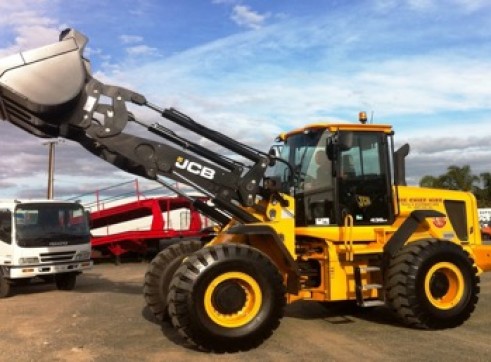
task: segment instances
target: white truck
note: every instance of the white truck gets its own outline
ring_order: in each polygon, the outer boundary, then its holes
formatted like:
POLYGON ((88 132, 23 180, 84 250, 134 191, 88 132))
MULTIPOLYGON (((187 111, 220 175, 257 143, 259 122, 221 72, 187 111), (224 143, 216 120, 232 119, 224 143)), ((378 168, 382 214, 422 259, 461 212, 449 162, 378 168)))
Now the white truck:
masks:
POLYGON ((91 255, 90 232, 87 216, 82 205, 76 202, 45 200, 31 200, 27 201, 13 200, 0 200, 0 298, 10 296, 13 284, 24 285, 29 283, 32 279, 37 277, 45 281, 54 281, 59 290, 71 290, 75 287, 77 275, 83 271, 92 267, 91 255))

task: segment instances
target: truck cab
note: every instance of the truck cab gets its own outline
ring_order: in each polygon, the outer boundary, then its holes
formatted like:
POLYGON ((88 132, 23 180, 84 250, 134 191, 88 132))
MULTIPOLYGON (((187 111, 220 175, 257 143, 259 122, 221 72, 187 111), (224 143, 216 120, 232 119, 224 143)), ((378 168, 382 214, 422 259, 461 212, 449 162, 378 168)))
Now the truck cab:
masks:
POLYGON ((92 265, 90 258, 91 251, 90 240, 90 231, 86 214, 83 207, 75 202, 44 200, 32 200, 28 201, 12 200, 0 201, 0 297, 7 297, 11 292, 11 286, 17 284, 26 284, 33 278, 38 277, 44 280, 54 280, 58 288, 62 290, 69 290, 75 287, 76 276, 84 270, 89 269, 92 265))

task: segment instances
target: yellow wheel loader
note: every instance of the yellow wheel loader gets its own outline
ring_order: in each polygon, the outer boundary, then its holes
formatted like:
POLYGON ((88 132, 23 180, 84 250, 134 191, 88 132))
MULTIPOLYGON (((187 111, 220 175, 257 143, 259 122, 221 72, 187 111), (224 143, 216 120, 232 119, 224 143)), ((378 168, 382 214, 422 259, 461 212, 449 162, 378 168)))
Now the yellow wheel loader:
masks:
POLYGON ((478 301, 480 273, 491 270, 491 246, 482 245, 476 202, 472 193, 406 186, 404 160, 409 151, 408 144, 395 151, 392 126, 367 124, 365 114, 354 124, 312 124, 279 135, 271 152, 263 152, 204 126, 175 109, 163 109, 147 101, 143 95, 124 88, 104 84, 92 77, 88 60, 82 57, 87 38, 73 29, 62 32, 59 42, 0 60, 0 117, 38 137, 63 137, 79 143, 90 152, 125 171, 153 180, 190 199, 194 207, 216 222, 215 233, 206 240, 187 242, 163 250, 151 263, 145 276, 144 295, 148 306, 158 319, 168 318, 183 336, 202 349, 219 352, 231 352, 253 348, 269 337, 278 326, 286 305, 302 299, 315 302, 354 301, 361 307, 385 306, 398 315, 403 323, 416 328, 435 329, 457 327, 470 317, 478 301), (126 109, 129 103, 153 109, 173 126, 142 121, 126 109), (191 197, 174 188, 168 179, 186 184, 207 197, 210 201, 191 197), (130 122, 141 126, 153 134, 153 138, 140 137, 124 132, 130 122), (197 137, 206 138, 227 151, 218 153, 197 143, 197 137), (184 137, 174 130, 176 126, 196 134, 195 138, 184 137))

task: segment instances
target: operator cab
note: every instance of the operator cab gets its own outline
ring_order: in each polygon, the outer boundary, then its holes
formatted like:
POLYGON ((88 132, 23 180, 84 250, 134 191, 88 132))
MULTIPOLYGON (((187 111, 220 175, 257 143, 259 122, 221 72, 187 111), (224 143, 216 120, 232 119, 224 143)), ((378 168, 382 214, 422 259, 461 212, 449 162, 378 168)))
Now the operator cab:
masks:
POLYGON ((275 165, 273 178, 280 184, 280 191, 295 195, 296 207, 296 226, 315 226, 344 225, 347 214, 352 216, 354 225, 392 224, 394 216, 392 199, 390 146, 392 146, 392 133, 387 126, 338 124, 340 125, 315 125, 281 136, 283 143, 279 157, 289 162, 289 166, 279 162, 275 165))

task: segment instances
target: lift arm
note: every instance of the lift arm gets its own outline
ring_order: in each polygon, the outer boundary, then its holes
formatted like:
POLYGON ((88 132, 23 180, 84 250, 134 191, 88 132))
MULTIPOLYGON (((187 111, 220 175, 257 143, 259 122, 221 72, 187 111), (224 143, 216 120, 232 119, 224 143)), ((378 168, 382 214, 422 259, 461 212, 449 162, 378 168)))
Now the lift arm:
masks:
POLYGON ((62 137, 79 143, 90 152, 125 171, 167 184, 158 178, 162 176, 186 184, 208 196, 221 212, 197 199, 193 202, 195 207, 210 217, 223 224, 228 222, 230 216, 244 223, 257 222, 256 218, 243 207, 254 205, 257 196, 261 191, 260 185, 267 167, 274 162, 274 157, 239 142, 223 134, 210 129, 172 108, 162 109, 148 102, 143 95, 121 87, 103 84, 92 76, 89 62, 83 56, 83 51, 88 39, 74 30, 67 29, 60 34, 60 42, 43 47, 0 59, 0 119, 4 119, 38 137, 62 137), (128 110, 128 103, 152 109, 169 121, 210 140, 252 162, 247 164, 233 160, 180 136, 160 123, 146 123, 137 119, 128 110), (123 132, 130 122, 142 126, 158 137, 158 141, 123 132))

